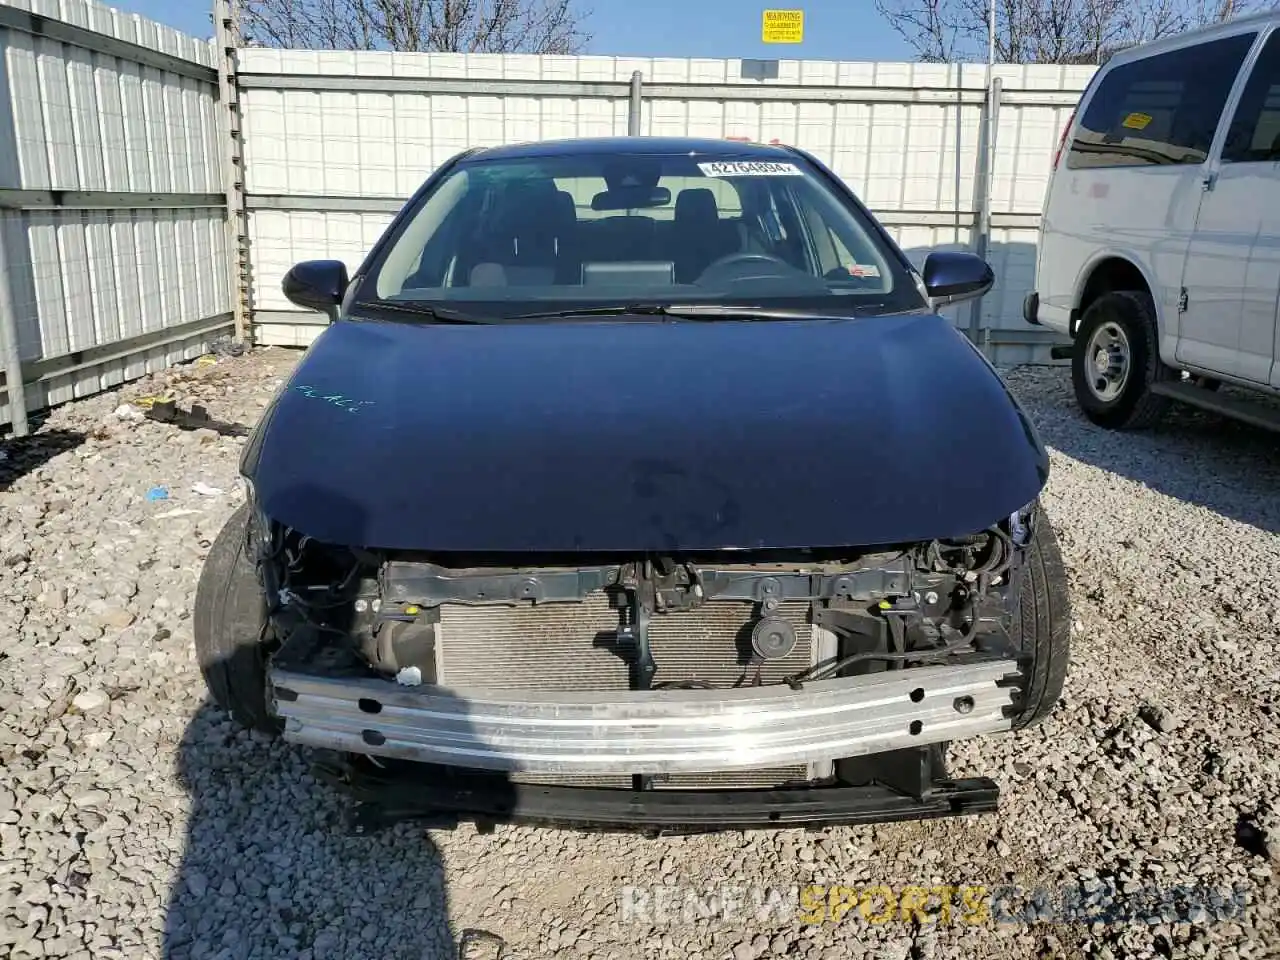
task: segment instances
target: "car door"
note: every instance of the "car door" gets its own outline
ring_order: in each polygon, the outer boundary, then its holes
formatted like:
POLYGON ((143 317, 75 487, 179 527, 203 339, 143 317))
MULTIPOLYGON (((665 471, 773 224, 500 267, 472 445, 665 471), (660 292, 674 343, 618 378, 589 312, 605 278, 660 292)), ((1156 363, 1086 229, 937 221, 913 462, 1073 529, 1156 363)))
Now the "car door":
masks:
POLYGON ((1219 140, 1220 144, 1206 168, 1201 202, 1183 273, 1184 314, 1175 356, 1181 363, 1263 384, 1270 382, 1275 357, 1277 298, 1280 293, 1280 158, 1280 33, 1272 29, 1262 42, 1237 99, 1219 140))
POLYGON ((1260 49, 1226 131, 1217 180, 1209 193, 1220 191, 1224 182, 1238 192, 1244 226, 1253 236, 1246 267, 1242 301, 1238 359, 1240 376, 1252 381, 1280 386, 1280 183, 1280 28, 1273 27, 1260 49))

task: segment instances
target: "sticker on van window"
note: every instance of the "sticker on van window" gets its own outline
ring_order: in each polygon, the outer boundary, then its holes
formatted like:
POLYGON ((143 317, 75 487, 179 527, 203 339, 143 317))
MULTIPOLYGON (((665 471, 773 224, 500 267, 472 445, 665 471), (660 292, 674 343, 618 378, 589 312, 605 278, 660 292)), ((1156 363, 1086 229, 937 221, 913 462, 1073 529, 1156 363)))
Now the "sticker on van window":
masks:
POLYGON ((803 176, 802 172, 795 164, 783 162, 761 161, 726 161, 699 163, 698 167, 706 177, 754 176, 803 176))
POLYGON ((1143 130, 1151 123, 1153 118, 1145 113, 1134 112, 1127 115, 1121 124, 1125 127, 1138 130, 1143 130))
POLYGON ((852 263, 846 266, 850 275, 857 278, 877 278, 881 275, 877 265, 852 263))

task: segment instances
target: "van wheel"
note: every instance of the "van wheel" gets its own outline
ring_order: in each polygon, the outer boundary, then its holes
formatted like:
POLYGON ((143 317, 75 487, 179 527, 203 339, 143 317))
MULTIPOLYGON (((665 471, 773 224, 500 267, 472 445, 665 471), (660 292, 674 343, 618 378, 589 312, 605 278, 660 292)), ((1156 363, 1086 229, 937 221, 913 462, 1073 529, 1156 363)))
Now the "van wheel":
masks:
POLYGON ((1077 401, 1089 420, 1108 429, 1141 429, 1153 425, 1169 407, 1168 398, 1152 394, 1152 383, 1170 378, 1174 373, 1160 360, 1154 305, 1148 293, 1133 291, 1111 291, 1096 299, 1085 312, 1075 338, 1072 361, 1072 376, 1077 401))

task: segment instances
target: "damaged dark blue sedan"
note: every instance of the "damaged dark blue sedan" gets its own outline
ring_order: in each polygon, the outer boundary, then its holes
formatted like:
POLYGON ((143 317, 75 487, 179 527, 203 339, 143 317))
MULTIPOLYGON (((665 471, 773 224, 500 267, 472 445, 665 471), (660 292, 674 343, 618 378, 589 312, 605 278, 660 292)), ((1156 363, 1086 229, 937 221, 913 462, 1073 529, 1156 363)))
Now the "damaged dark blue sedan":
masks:
POLYGON ((946 745, 957 739, 1020 729, 1045 717, 1059 698, 1067 668, 1070 614, 1059 544, 1038 503, 1050 469, 1043 444, 996 372, 936 308, 987 293, 994 275, 978 257, 936 251, 918 272, 852 192, 814 157, 790 147, 639 137, 540 143, 466 151, 440 167, 402 209, 353 276, 336 260, 299 263, 283 281, 292 302, 332 317, 249 437, 241 466, 250 498, 213 544, 200 580, 194 620, 197 652, 213 698, 243 724, 316 749, 316 772, 353 793, 366 825, 414 815, 439 823, 523 821, 668 832, 877 821, 992 811, 998 803, 994 781, 947 776, 946 745))

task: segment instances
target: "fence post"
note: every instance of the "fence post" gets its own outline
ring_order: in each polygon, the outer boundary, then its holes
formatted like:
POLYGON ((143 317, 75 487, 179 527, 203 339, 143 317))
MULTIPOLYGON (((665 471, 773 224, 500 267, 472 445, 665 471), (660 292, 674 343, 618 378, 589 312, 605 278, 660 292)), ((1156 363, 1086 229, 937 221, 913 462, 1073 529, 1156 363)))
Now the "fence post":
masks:
POLYGON ((10 428, 14 436, 26 436, 29 432, 29 424, 24 381, 20 356, 15 306, 9 281, 9 265, 7 261, 6 241, 9 235, 6 222, 12 217, 17 218, 18 228, 22 227, 20 214, 1 214, 0 219, 0 351, 0 359, 3 363, 9 412, 10 428))
POLYGON ((248 231, 244 205, 244 175, 241 145, 241 130, 236 65, 236 50, 241 41, 237 5, 240 0, 214 0, 214 16, 217 51, 223 168, 223 184, 225 192, 229 279, 236 341, 244 344, 250 337, 251 312, 248 281, 248 231))
POLYGON ((634 71, 631 77, 630 88, 630 95, 628 115, 628 136, 639 136, 641 131, 642 87, 643 80, 641 71, 634 71))
MULTIPOLYGON (((974 251, 979 257, 986 258, 989 252, 991 228, 991 215, 997 124, 1002 88, 1002 78, 996 77, 990 81, 984 106, 984 124, 979 155, 979 174, 976 186, 978 197, 974 251)), ((983 297, 971 302, 968 329, 969 339, 976 344, 979 338, 983 297)))

